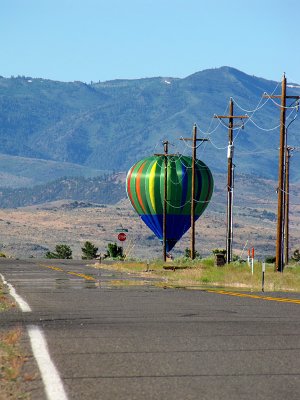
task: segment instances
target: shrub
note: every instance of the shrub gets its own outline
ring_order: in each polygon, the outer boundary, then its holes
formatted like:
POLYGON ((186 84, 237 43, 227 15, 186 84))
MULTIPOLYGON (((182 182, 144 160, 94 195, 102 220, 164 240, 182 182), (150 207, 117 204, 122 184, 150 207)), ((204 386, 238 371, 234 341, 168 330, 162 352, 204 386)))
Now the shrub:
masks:
POLYGON ((48 251, 45 256, 46 258, 51 259, 72 259, 72 251, 70 247, 71 246, 60 244, 62 245, 56 245, 55 250, 57 252, 50 252, 48 251))
POLYGON ((240 259, 240 257, 238 255, 234 254, 233 253, 232 260, 234 262, 241 260, 240 259))
POLYGON ((266 256, 265 261, 267 263, 271 263, 269 264, 274 263, 275 263, 276 259, 276 256, 274 256, 268 255, 270 256, 266 256))
POLYGON ((115 258, 119 258, 123 259, 124 257, 123 252, 123 248, 115 243, 108 243, 107 250, 107 252, 106 257, 115 258))
POLYGON ((293 254, 292 259, 296 261, 300 261, 300 254, 299 249, 295 249, 297 250, 294 250, 293 254))
MULTIPOLYGON (((190 248, 186 248, 185 250, 184 257, 187 258, 191 258, 191 250, 190 248)), ((200 253, 199 252, 195 250, 194 253, 194 258, 200 259, 202 258, 200 253)))
POLYGON ((216 248, 218 249, 213 249, 212 252, 214 255, 219 254, 227 255, 226 254, 226 250, 224 249, 220 249, 216 248))

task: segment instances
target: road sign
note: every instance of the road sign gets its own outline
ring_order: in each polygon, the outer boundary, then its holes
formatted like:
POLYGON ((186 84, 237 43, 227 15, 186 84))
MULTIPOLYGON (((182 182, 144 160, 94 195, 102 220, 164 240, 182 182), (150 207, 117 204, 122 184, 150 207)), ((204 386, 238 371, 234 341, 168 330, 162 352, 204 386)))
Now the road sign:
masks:
POLYGON ((126 234, 122 232, 123 233, 119 233, 118 236, 118 240, 122 242, 126 240, 126 234))

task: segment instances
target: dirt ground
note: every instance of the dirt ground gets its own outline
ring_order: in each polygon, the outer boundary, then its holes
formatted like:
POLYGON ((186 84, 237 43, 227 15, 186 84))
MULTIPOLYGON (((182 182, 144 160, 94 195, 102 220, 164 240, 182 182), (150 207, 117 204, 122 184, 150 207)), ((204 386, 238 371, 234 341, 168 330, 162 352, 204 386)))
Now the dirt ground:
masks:
MULTIPOLYGON (((105 253, 109 242, 118 242, 116 229, 123 227, 128 229, 127 240, 123 243, 124 251, 128 257, 150 259, 161 257, 162 247, 160 242, 144 224, 134 210, 126 197, 124 189, 124 199, 115 205, 96 205, 92 207, 83 203, 66 200, 35 206, 16 209, 0 209, 0 251, 8 256, 20 258, 37 257, 43 257, 48 250, 53 251, 56 244, 67 244, 71 246, 74 258, 81 258, 81 248, 85 241, 90 241, 98 247, 101 254, 105 253)), ((248 248, 255 247, 257 256, 263 257, 275 254, 277 198, 275 181, 252 178, 240 174, 236 179, 234 191, 233 224, 233 249, 235 254, 245 257, 248 248)), ((214 193, 211 201, 204 213, 196 222, 196 250, 203 256, 210 255, 213 248, 225 248, 226 242, 226 208, 227 190, 223 175, 216 175, 214 193)), ((300 185, 292 184, 290 188, 290 251, 300 247, 300 185)), ((186 247, 189 247, 190 235, 188 231, 175 247, 172 253, 174 257, 182 256, 186 247)))

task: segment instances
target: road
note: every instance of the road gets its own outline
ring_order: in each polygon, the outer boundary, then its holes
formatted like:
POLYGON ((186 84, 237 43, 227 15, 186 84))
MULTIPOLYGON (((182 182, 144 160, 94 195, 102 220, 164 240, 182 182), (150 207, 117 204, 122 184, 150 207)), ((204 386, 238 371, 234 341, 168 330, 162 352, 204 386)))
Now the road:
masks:
MULTIPOLYGON (((240 297, 202 291, 161 289, 151 286, 131 287, 125 286, 119 288, 109 285, 112 279, 132 279, 126 275, 84 266, 84 261, 32 260, 0 260, 0 272, 30 306, 32 311, 25 313, 15 310, 0 314, 2 327, 35 325, 40 327, 46 338, 51 357, 61 377, 68 399, 110 400, 117 399, 161 399, 165 400, 218 399, 226 400, 243 399, 300 399, 300 302, 284 302, 248 297, 240 297)), ((42 381, 37 378, 31 398, 41 400, 46 399, 42 381)), ((295 299, 300 295, 271 293, 267 296, 295 299)))

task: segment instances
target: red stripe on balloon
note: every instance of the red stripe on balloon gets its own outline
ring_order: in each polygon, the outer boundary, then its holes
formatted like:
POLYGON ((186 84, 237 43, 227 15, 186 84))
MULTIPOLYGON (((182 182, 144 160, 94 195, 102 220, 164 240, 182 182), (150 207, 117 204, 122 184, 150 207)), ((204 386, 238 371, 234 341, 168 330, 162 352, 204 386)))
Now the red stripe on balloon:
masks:
POLYGON ((133 171, 135 167, 136 166, 133 166, 130 171, 128 176, 127 183, 127 192, 130 198, 132 204, 134 205, 133 198, 130 185, 131 183, 131 178, 133 171))
POLYGON ((140 183, 142 175, 142 172, 145 166, 147 161, 145 161, 140 167, 137 172, 136 181, 136 191, 138 200, 141 207, 145 213, 146 213, 146 211, 143 202, 142 198, 141 193, 140 183))

